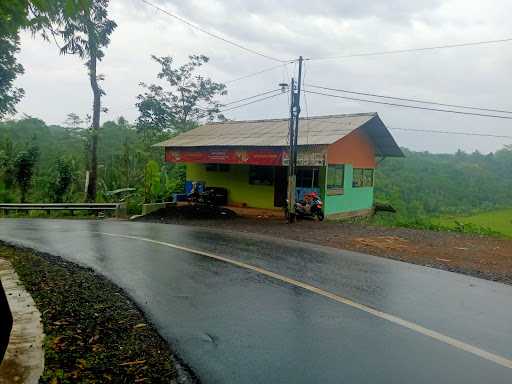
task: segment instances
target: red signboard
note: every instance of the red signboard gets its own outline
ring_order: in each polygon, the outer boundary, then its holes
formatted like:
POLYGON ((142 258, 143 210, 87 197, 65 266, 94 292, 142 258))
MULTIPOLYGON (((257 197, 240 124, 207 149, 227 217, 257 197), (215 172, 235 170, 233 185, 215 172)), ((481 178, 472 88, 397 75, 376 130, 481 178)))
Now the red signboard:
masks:
POLYGON ((283 165, 285 158, 287 154, 285 150, 241 150, 237 149, 215 150, 190 150, 166 148, 165 159, 167 162, 178 163, 211 163, 234 164, 248 164, 255 165, 278 166, 283 165))

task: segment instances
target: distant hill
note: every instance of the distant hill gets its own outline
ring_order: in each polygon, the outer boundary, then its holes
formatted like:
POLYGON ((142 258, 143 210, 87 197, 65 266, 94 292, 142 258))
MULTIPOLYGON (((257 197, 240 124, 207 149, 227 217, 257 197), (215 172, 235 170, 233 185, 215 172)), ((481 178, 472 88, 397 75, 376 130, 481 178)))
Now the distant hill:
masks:
POLYGON ((512 147, 510 146, 493 153, 484 155, 477 152, 470 154, 460 151, 454 154, 433 154, 426 152, 415 152, 404 149, 405 159, 386 159, 382 161, 376 174, 376 200, 384 202, 389 202, 397 209, 400 215, 412 217, 417 216, 426 216, 442 214, 458 214, 512 207, 512 147))

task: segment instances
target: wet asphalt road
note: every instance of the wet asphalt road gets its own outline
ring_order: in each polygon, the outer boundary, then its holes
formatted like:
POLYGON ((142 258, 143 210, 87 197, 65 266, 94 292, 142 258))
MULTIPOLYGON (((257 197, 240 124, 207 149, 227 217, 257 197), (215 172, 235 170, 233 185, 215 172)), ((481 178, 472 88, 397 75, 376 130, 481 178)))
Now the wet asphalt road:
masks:
POLYGON ((401 318, 502 357, 508 361, 512 360, 512 287, 466 276, 356 253, 260 236, 171 225, 105 221, 21 220, 0 220, 0 239, 44 251, 93 268, 119 285, 138 303, 162 334, 204 383, 512 383, 512 369, 345 304, 247 269, 200 255, 148 241, 111 236, 106 233, 141 237, 208 252, 274 272, 401 318))

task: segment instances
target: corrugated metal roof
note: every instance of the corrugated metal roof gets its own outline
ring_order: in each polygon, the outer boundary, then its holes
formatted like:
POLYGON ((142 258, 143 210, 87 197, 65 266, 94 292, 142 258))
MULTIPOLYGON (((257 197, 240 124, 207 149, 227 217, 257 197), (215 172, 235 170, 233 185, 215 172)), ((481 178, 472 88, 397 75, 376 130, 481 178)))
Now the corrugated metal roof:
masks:
MULTIPOLYGON (((242 147, 261 146, 268 147, 279 146, 288 146, 289 124, 289 119, 268 119, 270 120, 232 121, 220 123, 209 123, 178 135, 166 141, 156 144, 156 146, 171 147, 242 147)), ((363 113, 359 114, 334 115, 305 118, 300 118, 298 142, 299 145, 329 145, 341 139, 356 129, 367 125, 373 127, 369 131, 369 136, 374 136, 375 129, 383 129, 384 133, 371 138, 374 143, 379 137, 387 139, 386 145, 394 148, 377 150, 378 154, 384 156, 389 152, 390 157, 396 155, 400 151, 389 132, 376 113, 363 113)))

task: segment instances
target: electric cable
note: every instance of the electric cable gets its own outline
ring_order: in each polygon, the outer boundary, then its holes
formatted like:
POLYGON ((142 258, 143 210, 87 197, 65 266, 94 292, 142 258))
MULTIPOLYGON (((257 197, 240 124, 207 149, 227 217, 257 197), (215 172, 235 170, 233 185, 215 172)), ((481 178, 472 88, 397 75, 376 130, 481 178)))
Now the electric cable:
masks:
POLYGON ((190 27, 208 35, 245 51, 265 58, 271 60, 283 63, 288 61, 270 56, 266 54, 247 47, 243 45, 228 39, 221 36, 208 31, 202 27, 198 26, 193 23, 162 8, 146 0, 140 0, 145 4, 187 25, 190 27))
POLYGON ((311 58, 305 59, 312 61, 329 60, 346 58, 361 57, 374 56, 385 55, 389 55, 412 52, 419 52, 424 51, 445 49, 465 47, 485 45, 512 42, 512 37, 507 38, 492 40, 471 42, 451 44, 442 45, 416 48, 400 49, 384 51, 369 52, 365 52, 353 54, 337 55, 323 57, 317 58, 311 58))
POLYGON ((512 139, 512 136, 506 135, 489 134, 485 133, 473 132, 466 132, 450 131, 442 130, 420 129, 401 128, 395 127, 388 127, 389 129, 394 130, 425 133, 448 134, 454 135, 471 136, 486 137, 499 138, 503 138, 512 139))
POLYGON ((385 105, 406 108, 423 110, 440 112, 457 114, 464 115, 485 117, 503 119, 512 120, 512 116, 505 116, 486 114, 471 112, 455 111, 457 110, 440 109, 425 107, 409 105, 388 102, 357 98, 346 96, 336 95, 320 92, 312 91, 310 90, 306 92, 308 93, 337 98, 354 101, 357 101, 385 105))
POLYGON ((388 99, 395 100, 426 104, 458 108, 464 109, 484 111, 501 113, 512 114, 512 111, 508 110, 496 109, 480 107, 469 106, 454 104, 450 104, 432 101, 400 97, 390 96, 372 93, 357 91, 351 91, 343 89, 334 88, 326 87, 310 84, 307 86, 313 88, 352 94, 368 96, 388 99))

